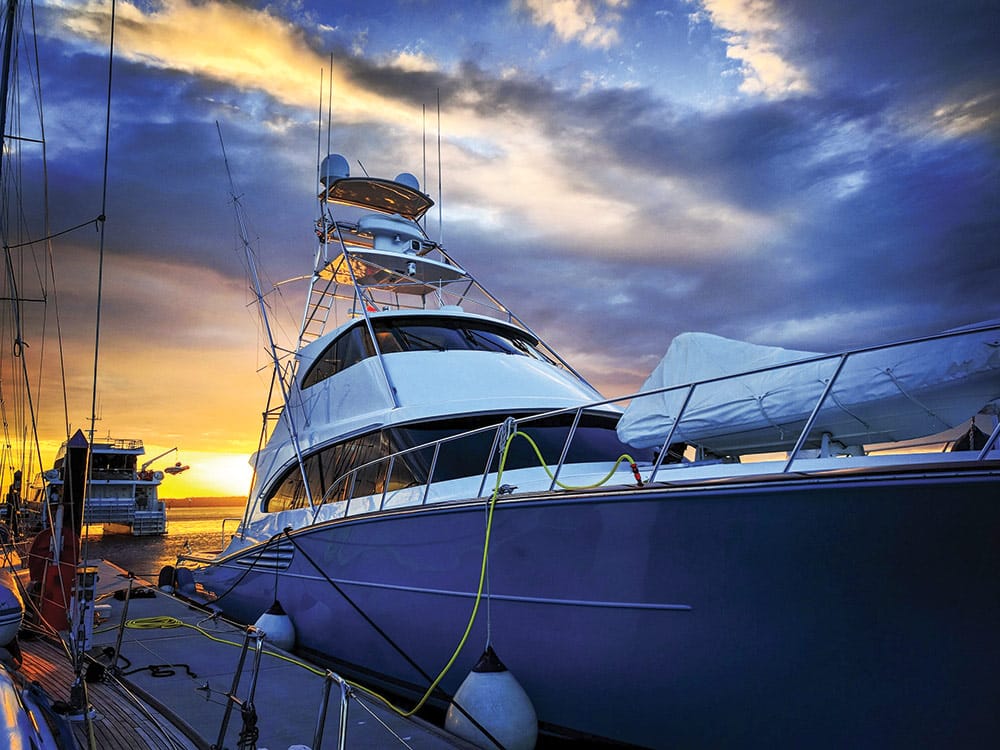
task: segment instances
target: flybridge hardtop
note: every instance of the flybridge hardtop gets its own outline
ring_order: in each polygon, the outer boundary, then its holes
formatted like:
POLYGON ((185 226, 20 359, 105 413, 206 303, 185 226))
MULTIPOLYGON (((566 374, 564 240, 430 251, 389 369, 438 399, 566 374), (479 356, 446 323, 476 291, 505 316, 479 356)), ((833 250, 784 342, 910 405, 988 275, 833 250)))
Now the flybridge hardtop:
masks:
POLYGON ((393 180, 368 177, 351 177, 348 161, 340 154, 330 154, 321 165, 321 178, 324 188, 320 195, 321 201, 348 206, 354 206, 392 214, 398 214, 412 221, 420 220, 435 203, 432 199, 420 191, 416 177, 409 173, 402 173, 393 180))
POLYGON ((374 313, 413 310, 438 310, 456 315, 483 315, 523 328, 527 338, 546 351, 547 357, 572 373, 573 369, 450 256, 440 242, 430 237, 420 222, 435 202, 420 190, 416 177, 406 172, 391 180, 366 176, 351 176, 346 158, 335 154, 327 157, 321 165, 320 218, 315 224, 319 241, 299 339, 299 349, 326 333, 339 301, 350 303, 344 312, 346 319, 367 318, 374 313))
POLYGON ((338 292, 356 298, 360 307, 352 312, 357 315, 386 308, 395 309, 408 306, 400 301, 399 295, 423 298, 418 307, 426 308, 426 298, 437 296, 439 305, 445 284, 470 280, 465 271, 444 254, 439 244, 429 238, 419 221, 433 204, 433 200, 419 190, 416 178, 404 172, 394 180, 368 177, 350 177, 346 158, 333 154, 324 160, 321 169, 323 188, 319 196, 321 206, 356 211, 355 216, 335 217, 329 208, 324 208, 317 227, 320 244, 301 343, 309 339, 310 324, 315 328, 320 316, 328 312, 329 297, 336 297, 340 286, 349 287, 351 292, 338 292))

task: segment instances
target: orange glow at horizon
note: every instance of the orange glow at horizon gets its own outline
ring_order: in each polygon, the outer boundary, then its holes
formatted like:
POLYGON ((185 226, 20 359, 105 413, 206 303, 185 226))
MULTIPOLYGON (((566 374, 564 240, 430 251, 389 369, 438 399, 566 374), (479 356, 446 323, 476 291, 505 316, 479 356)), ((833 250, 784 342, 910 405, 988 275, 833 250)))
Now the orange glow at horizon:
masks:
MULTIPOLYGON (((159 489, 159 498, 214 497, 245 497, 249 494, 252 471, 247 455, 226 454, 203 451, 182 451, 183 459, 181 464, 191 467, 178 475, 166 474, 159 489)), ((162 471, 175 463, 169 460, 156 463, 149 468, 162 471)), ((147 447, 147 454, 151 452, 147 447)))

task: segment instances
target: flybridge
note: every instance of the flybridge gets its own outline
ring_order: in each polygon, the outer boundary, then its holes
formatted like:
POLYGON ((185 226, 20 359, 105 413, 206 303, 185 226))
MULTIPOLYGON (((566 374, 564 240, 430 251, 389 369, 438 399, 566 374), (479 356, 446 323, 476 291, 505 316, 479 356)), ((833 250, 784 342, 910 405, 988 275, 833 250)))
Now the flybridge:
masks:
POLYGON ((393 180, 367 177, 350 177, 347 160, 339 154, 332 154, 325 158, 321 166, 321 182, 324 188, 319 197, 322 202, 333 203, 387 213, 397 214, 412 221, 418 221, 435 202, 420 190, 417 178, 409 173, 401 173, 393 180))
MULTIPOLYGON (((388 311, 432 310, 483 315, 519 326, 531 340, 540 338, 445 251, 440 242, 430 238, 420 222, 435 202, 421 190, 416 176, 404 171, 391 180, 368 176, 351 176, 347 158, 331 153, 320 163, 320 190, 318 194, 321 215, 315 226, 319 240, 298 342, 299 349, 322 336, 336 320, 338 307, 348 320, 388 311)), ((572 372, 576 372, 546 345, 547 357, 572 372)))

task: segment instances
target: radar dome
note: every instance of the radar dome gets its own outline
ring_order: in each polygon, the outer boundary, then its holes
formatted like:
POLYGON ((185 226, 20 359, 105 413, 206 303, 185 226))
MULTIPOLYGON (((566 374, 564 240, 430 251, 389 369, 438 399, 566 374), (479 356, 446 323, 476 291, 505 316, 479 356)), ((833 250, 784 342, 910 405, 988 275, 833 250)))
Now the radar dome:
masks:
POLYGON ((320 181, 324 186, 328 186, 331 181, 351 176, 348 162, 345 157, 339 154, 330 154, 322 161, 320 172, 320 181))
POLYGON ((395 181, 413 189, 419 191, 420 188, 418 179, 412 173, 404 172, 396 176, 395 181))

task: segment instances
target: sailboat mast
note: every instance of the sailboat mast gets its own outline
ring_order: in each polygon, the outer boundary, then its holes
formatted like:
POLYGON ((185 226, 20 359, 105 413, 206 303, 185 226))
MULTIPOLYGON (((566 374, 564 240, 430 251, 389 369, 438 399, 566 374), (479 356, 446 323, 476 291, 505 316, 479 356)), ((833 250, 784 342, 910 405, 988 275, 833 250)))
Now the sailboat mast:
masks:
MULTIPOLYGON (((10 68, 13 42, 13 32, 15 24, 17 7, 16 0, 9 0, 4 24, 4 37, 2 75, 0 79, 0 144, 6 145, 6 132, 8 101, 10 68)), ((3 159, 0 159, 0 180, 2 180, 2 169, 3 159)))

